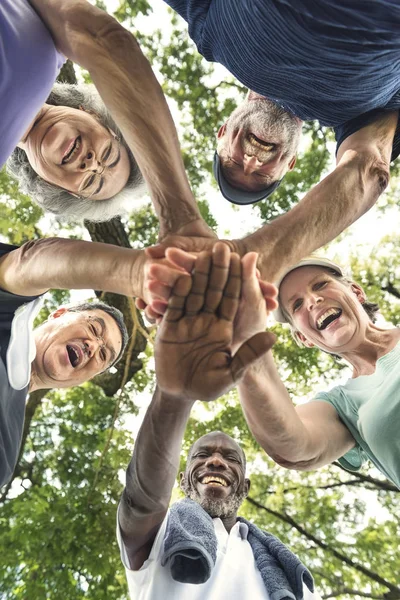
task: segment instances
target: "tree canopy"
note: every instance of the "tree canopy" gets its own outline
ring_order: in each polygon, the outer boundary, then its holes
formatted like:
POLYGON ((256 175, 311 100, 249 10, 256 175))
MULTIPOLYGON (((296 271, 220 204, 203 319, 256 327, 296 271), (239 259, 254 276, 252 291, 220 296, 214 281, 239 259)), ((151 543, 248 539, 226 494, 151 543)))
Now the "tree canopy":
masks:
MULTIPOLYGON (((106 294, 101 297, 123 310, 131 338, 124 358, 115 370, 79 387, 65 391, 33 392, 28 399, 22 450, 12 482, 3 489, 0 498, 0 596, 6 600, 66 599, 121 600, 127 598, 127 586, 115 536, 117 506, 123 487, 123 473, 131 457, 134 443, 133 424, 140 407, 149 403, 155 383, 151 357, 155 330, 146 327, 132 300, 106 294)), ((240 514, 283 539, 310 569, 322 598, 357 599, 400 599, 400 549, 400 494, 397 488, 371 467, 351 475, 336 463, 317 472, 293 472, 276 466, 260 449, 248 430, 235 390, 217 402, 197 406, 188 425, 182 451, 182 467, 190 444, 201 434, 220 428, 241 443, 246 453, 252 488, 240 514)), ((216 130, 247 91, 233 78, 219 73, 199 56, 181 20, 169 10, 169 24, 148 34, 136 30, 136 21, 157 20, 152 2, 145 0, 122 0, 114 15, 134 33, 162 79, 164 92, 176 107, 185 165, 204 217, 213 228, 219 226, 207 203, 207 192, 212 189, 211 164, 216 130)), ((128 217, 101 224, 62 223, 43 215, 38 206, 20 192, 4 171, 0 171, 0 236, 14 245, 51 234, 82 238, 139 248, 156 242, 158 223, 150 205, 133 213, 128 217)), ((388 234, 367 257, 356 247, 349 250, 349 262, 355 279, 363 285, 370 300, 379 303, 383 317, 392 325, 400 324, 400 237, 388 234)), ((273 351, 281 374, 295 402, 301 402, 345 375, 345 366, 317 350, 299 349, 284 326, 274 325, 278 340, 273 351)), ((253 210, 263 223, 290 209, 330 168, 332 132, 316 123, 306 125, 308 144, 291 173, 270 200, 259 203, 253 210)), ((375 211, 392 211, 397 220, 399 200, 396 169, 392 170, 392 186, 375 211)), ((70 299, 70 292, 51 291, 39 319, 44 320, 55 306, 70 299)), ((234 214, 234 207, 227 205, 227 213, 234 214)), ((176 488, 172 498, 180 497, 176 488)))

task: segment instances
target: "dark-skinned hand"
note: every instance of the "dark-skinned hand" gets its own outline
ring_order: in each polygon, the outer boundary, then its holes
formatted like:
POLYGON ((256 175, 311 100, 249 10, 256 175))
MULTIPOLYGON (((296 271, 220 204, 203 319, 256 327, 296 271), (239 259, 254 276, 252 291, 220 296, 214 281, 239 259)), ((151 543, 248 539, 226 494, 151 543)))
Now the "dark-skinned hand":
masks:
POLYGON ((275 335, 267 332, 260 332, 244 342, 233 356, 232 354, 233 334, 233 325, 238 310, 242 286, 241 264, 240 257, 234 253, 223 243, 216 243, 212 253, 200 253, 197 259, 193 275, 181 275, 176 281, 157 335, 155 350, 155 357, 157 381, 160 388, 164 393, 186 399, 210 401, 229 391, 245 373, 246 369, 271 348, 275 340, 275 335))

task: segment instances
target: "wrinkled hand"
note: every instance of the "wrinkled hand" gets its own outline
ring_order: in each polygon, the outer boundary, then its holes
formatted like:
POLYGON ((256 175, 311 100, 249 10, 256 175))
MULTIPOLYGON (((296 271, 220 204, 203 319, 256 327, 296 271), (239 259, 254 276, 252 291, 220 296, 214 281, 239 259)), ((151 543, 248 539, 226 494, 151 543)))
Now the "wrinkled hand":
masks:
MULTIPOLYGON (((274 310, 278 304, 276 300, 277 290, 273 285, 258 279, 256 266, 257 260, 257 254, 252 252, 245 255, 242 259, 242 289, 240 301, 234 324, 233 346, 237 347, 254 334, 265 329, 268 311, 274 310)), ((190 254, 183 251, 172 248, 165 251, 170 264, 154 264, 149 270, 149 292, 153 299, 146 310, 151 310, 153 314, 158 316, 165 313, 167 305, 172 289, 180 274, 179 269, 191 274, 197 259, 190 254), (170 267, 171 263, 175 268, 175 270, 170 267)))
POLYGON ((207 401, 212 400, 227 392, 242 376, 248 367, 270 349, 275 340, 275 335, 265 332, 259 333, 244 342, 234 356, 232 356, 233 326, 238 309, 242 285, 241 274, 241 264, 239 256, 231 253, 226 244, 218 243, 211 254, 201 253, 197 259, 193 275, 181 275, 176 281, 157 335, 155 350, 156 373, 158 385, 164 392, 174 396, 207 401))

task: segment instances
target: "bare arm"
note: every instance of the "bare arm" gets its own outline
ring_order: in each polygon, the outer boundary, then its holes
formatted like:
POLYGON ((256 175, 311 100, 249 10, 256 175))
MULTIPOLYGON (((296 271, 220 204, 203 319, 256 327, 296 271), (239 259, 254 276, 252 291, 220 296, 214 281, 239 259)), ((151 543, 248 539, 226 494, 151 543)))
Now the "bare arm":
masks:
POLYGON ((371 124, 348 137, 339 148, 337 168, 316 186, 290 211, 243 240, 241 252, 256 251, 260 256, 260 269, 262 278, 268 281, 276 281, 283 270, 332 240, 372 207, 389 182, 389 167, 393 141, 398 119, 398 111, 386 113, 371 124))
POLYGON ((108 244, 57 238, 50 238, 26 243, 21 248, 12 251, 0 258, 0 287, 14 294, 27 296, 39 295, 50 289, 91 289, 112 292, 129 296, 139 296, 144 293, 143 284, 145 258, 144 251, 128 249, 108 244))
POLYGON ((160 223, 160 237, 181 230, 184 226, 197 220, 196 235, 213 235, 202 219, 188 182, 181 155, 176 129, 163 93, 148 62, 133 35, 122 27, 113 17, 91 5, 85 0, 30 0, 33 6, 48 27, 58 48, 69 58, 88 70, 102 98, 122 132, 127 143, 131 149, 148 186, 160 223))
POLYGON ((192 277, 183 274, 175 284, 168 308, 158 332, 155 347, 155 360, 158 389, 148 410, 136 442, 132 460, 128 468, 126 488, 122 497, 119 516, 123 539, 132 569, 138 569, 147 558, 160 525, 166 514, 174 481, 178 470, 181 443, 191 408, 196 399, 210 401, 227 392, 251 365, 270 348, 275 339, 265 331, 243 341, 236 354, 232 357, 233 323, 238 310, 242 282, 240 258, 236 255, 231 255, 225 244, 217 244, 211 257, 205 253, 201 254, 196 263, 192 277))
POLYGON ((334 407, 325 402, 313 401, 295 408, 285 387, 280 378, 272 357, 272 353, 268 352, 259 363, 248 370, 239 384, 239 394, 245 416, 253 435, 269 456, 279 464, 289 469, 306 470, 317 468, 330 463, 343 455, 355 445, 354 438, 340 420, 334 407))
POLYGON ((120 503, 119 519, 122 535, 132 569, 139 569, 148 557, 158 530, 167 512, 173 486, 178 473, 182 440, 193 402, 183 398, 171 397, 156 389, 153 399, 148 409, 136 440, 133 456, 126 473, 126 486, 120 503))

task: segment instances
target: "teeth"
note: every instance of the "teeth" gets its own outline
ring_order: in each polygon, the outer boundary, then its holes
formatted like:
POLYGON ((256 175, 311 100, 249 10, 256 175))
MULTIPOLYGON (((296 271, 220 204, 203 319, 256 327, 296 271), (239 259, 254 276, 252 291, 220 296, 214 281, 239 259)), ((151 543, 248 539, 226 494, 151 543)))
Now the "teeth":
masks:
POLYGON ((201 481, 202 484, 206 484, 211 483, 217 484, 226 487, 228 485, 225 480, 216 476, 205 476, 201 481))
POLYGON ((317 326, 320 330, 324 322, 329 316, 339 314, 340 310, 341 309, 335 308, 330 308, 332 309, 328 309, 324 314, 319 317, 317 321, 317 326))
POLYGON ((74 145, 72 149, 69 154, 68 154, 64 157, 63 162, 64 164, 70 161, 73 156, 79 149, 81 145, 81 141, 79 136, 76 140, 74 145))
POLYGON ((250 133, 249 138, 252 144, 261 148, 265 150, 266 149, 271 149, 275 146, 273 144, 266 142, 263 141, 256 137, 254 134, 250 133))

